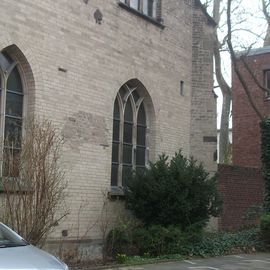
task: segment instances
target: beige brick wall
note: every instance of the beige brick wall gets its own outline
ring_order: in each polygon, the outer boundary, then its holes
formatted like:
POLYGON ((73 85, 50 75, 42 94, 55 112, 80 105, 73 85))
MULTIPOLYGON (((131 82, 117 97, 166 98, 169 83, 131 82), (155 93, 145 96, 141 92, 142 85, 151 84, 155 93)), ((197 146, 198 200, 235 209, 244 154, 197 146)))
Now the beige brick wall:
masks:
MULTIPOLYGON (((180 147, 186 155, 190 154, 191 95, 192 91, 192 9, 189 1, 163 0, 162 16, 166 27, 163 29, 120 7, 116 0, 91 0, 87 5, 81 0, 46 0, 42 1, 24 0, 0 0, 0 50, 14 43, 26 58, 24 65, 28 67, 25 77, 29 90, 27 94, 28 112, 53 120, 66 137, 66 141, 63 157, 63 165, 66 169, 66 175, 68 182, 68 202, 71 212, 67 219, 56 228, 53 237, 60 237, 62 229, 68 229, 70 238, 76 238, 79 226, 82 235, 90 224, 96 224, 100 220, 103 197, 102 193, 110 187, 112 118, 114 100, 121 85, 130 79, 136 78, 142 82, 152 99, 155 122, 152 127, 154 136, 150 139, 155 147, 150 147, 150 156, 153 161, 162 151, 172 156, 180 147), (103 13, 102 24, 96 24, 93 15, 97 8, 103 13), (184 81, 184 95, 180 96, 180 81, 184 81), (59 67, 67 72, 58 71, 59 67)), ((100 238, 99 226, 95 225, 86 236, 91 239, 100 238)), ((109 208, 115 209, 119 202, 111 202, 109 208)), ((111 216, 116 216, 117 210, 109 210, 111 216)), ((206 119, 212 126, 215 117, 206 119)), ((206 96, 210 93, 211 89, 207 89, 206 96)), ((207 103, 208 97, 202 100, 207 103)), ((206 87, 211 87, 211 81, 206 87)), ((208 103, 204 106, 214 106, 208 103)), ((201 147, 198 142, 196 147, 201 147)))
POLYGON ((216 99, 213 90, 213 40, 212 40, 215 23, 204 15, 200 7, 197 4, 193 14, 193 51, 192 84, 191 120, 190 143, 190 152, 197 160, 201 161, 206 168, 212 173, 215 173, 217 169, 217 165, 214 159, 214 154, 217 148, 216 110, 216 99))

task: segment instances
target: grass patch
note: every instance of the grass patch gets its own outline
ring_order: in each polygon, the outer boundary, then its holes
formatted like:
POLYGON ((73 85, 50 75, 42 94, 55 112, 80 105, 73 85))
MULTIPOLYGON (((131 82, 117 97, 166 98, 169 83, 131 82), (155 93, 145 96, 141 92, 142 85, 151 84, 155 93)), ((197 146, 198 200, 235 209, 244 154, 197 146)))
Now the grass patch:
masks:
POLYGON ((180 261, 184 259, 183 255, 177 254, 163 255, 155 257, 150 258, 152 257, 138 256, 128 256, 124 254, 117 254, 116 259, 116 261, 120 264, 134 265, 145 264, 150 264, 158 262, 169 261, 180 261))

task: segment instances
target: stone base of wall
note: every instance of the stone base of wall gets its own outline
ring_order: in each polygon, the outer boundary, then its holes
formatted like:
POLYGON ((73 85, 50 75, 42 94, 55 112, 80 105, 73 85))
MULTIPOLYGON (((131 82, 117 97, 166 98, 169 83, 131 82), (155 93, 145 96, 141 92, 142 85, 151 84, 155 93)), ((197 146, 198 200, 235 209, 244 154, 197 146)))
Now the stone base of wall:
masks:
POLYGON ((257 205, 262 205, 264 193, 264 183, 260 168, 256 168, 232 166, 220 165, 218 167, 218 188, 223 200, 223 210, 221 215, 218 220, 219 230, 236 230, 248 226, 258 224, 258 216, 252 216, 251 214, 253 209, 255 209, 257 205))
POLYGON ((102 259, 102 249, 103 247, 102 240, 89 240, 85 239, 83 240, 51 240, 47 241, 43 249, 58 257, 68 263, 76 264, 78 262, 82 262, 93 261, 102 259))

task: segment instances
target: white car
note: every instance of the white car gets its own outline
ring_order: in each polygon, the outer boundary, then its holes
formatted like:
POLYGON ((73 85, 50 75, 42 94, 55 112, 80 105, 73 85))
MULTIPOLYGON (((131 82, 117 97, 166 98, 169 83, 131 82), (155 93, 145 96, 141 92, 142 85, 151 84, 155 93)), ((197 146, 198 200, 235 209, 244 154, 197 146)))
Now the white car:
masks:
POLYGON ((55 257, 51 255, 46 252, 35 247, 26 242, 23 238, 2 223, 0 223, 0 270, 53 270, 68 270, 68 266, 55 257))

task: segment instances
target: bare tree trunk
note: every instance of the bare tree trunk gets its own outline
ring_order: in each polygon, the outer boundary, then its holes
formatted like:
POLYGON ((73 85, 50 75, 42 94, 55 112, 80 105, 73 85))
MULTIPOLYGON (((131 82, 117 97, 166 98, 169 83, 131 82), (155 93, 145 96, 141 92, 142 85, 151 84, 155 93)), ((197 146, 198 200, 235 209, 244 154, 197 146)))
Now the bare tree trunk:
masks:
POLYGON ((222 93, 223 98, 220 129, 219 152, 219 163, 224 163, 226 157, 226 153, 228 153, 229 141, 229 122, 231 102, 231 89, 224 78, 222 73, 221 62, 220 47, 220 43, 218 39, 217 31, 220 20, 220 4, 222 0, 214 0, 213 13, 213 19, 217 22, 217 26, 215 30, 214 45, 214 50, 215 68, 216 78, 222 93))
POLYGON ((264 47, 267 46, 269 46, 270 44, 270 26, 268 22, 267 32, 264 40, 264 47))
POLYGON ((270 6, 270 1, 268 0, 262 0, 262 3, 264 16, 268 25, 266 35, 264 41, 264 46, 269 46, 270 44, 270 16, 268 10, 269 4, 270 6))
POLYGON ((219 147, 219 163, 224 163, 226 159, 226 154, 228 153, 229 143, 229 120, 230 116, 231 100, 231 93, 226 92, 228 93, 224 94, 223 95, 222 111, 221 118, 220 130, 219 147))
POLYGON ((231 6, 232 0, 227 0, 227 19, 228 35, 227 42, 229 50, 231 57, 232 65, 234 69, 234 71, 241 84, 251 106, 256 114, 262 121, 264 117, 260 110, 260 109, 256 104, 251 95, 251 93, 250 88, 248 83, 245 79, 241 72, 237 62, 237 58, 232 44, 232 34, 231 15, 231 6))

